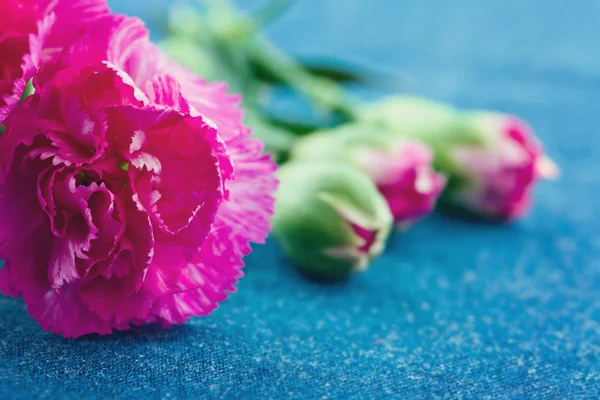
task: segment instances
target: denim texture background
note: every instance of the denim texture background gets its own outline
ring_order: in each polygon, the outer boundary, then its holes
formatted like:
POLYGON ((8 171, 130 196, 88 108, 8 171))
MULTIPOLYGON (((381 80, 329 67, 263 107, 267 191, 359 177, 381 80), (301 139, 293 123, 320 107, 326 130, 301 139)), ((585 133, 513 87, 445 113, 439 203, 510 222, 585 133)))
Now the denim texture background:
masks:
MULTIPOLYGON (((334 55, 388 71, 397 77, 402 90, 452 102, 463 107, 490 108, 518 114, 530 122, 564 172, 559 183, 543 183, 537 189, 533 211, 521 221, 505 226, 459 221, 435 214, 406 234, 393 237, 387 251, 369 271, 346 282, 328 286, 306 282, 287 265, 274 242, 258 247, 247 260, 246 274, 236 293, 211 315, 165 331, 152 325, 106 337, 92 336, 70 341, 43 332, 27 314, 22 301, 0 297, 0 399, 62 398, 316 398, 598 398, 600 383, 600 182, 600 2, 593 0, 564 1, 482 0, 346 0, 299 0, 289 13, 270 28, 268 34, 277 44, 297 55, 334 55)), ((167 0, 112 0, 114 10, 142 16, 151 26, 164 15, 167 0)), ((387 92, 382 89, 362 93, 372 99, 387 92)), ((239 2, 250 9, 261 2, 243 0, 239 2)))

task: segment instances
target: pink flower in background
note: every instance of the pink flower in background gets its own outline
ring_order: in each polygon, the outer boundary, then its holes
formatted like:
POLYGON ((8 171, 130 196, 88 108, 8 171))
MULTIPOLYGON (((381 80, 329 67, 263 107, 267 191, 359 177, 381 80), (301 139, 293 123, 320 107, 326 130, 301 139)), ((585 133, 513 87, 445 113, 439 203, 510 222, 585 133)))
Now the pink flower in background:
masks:
POLYGON ((148 40, 148 33, 139 20, 116 16, 108 16, 94 20, 62 56, 46 64, 36 80, 36 93, 17 107, 6 123, 7 131, 0 139, 0 219, 0 258, 7 260, 0 272, 0 292, 26 300, 30 314, 46 329, 70 338, 89 333, 104 334, 138 324, 157 322, 166 325, 183 322, 191 316, 207 314, 232 291, 241 274, 242 258, 250 252, 250 242, 263 242, 269 230, 274 201, 271 196, 277 184, 273 174, 275 166, 262 152, 262 144, 248 137, 250 131, 243 125, 238 96, 227 95, 225 83, 208 84, 164 57, 148 40))
POLYGON ((434 171, 432 165, 433 155, 427 146, 417 142, 407 141, 397 141, 390 152, 370 147, 358 148, 355 154, 356 159, 364 170, 376 184, 379 190, 387 201, 395 221, 397 225, 405 227, 428 214, 434 209, 437 199, 445 188, 446 178, 441 174, 434 171))
POLYGON ((541 178, 552 179, 558 177, 559 171, 555 164, 545 155, 541 146, 531 130, 525 123, 513 116, 488 113, 473 117, 473 122, 489 141, 489 145, 482 147, 459 147, 453 153, 454 162, 463 169, 468 177, 468 184, 451 194, 451 201, 471 210, 493 218, 508 220, 520 217, 528 210, 530 203, 530 193, 535 182, 541 178))
POLYGON ((84 25, 101 15, 107 14, 109 10, 104 0, 4 0, 0 5, 0 13, 2 20, 0 27, 0 82, 0 123, 2 123, 19 101, 27 83, 35 74, 41 63, 53 60, 73 41, 84 25))

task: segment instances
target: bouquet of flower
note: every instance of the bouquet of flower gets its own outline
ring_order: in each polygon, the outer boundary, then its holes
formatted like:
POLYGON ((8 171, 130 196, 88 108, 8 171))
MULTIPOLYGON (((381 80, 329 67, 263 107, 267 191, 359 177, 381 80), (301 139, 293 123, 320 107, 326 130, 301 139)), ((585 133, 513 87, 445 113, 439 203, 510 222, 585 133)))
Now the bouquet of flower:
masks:
POLYGON ((369 105, 354 100, 341 83, 369 80, 369 75, 355 68, 313 64, 291 58, 260 36, 261 28, 281 12, 289 2, 275 1, 253 18, 243 15, 225 1, 209 2, 202 7, 174 9, 160 47, 152 43, 141 20, 111 13, 104 0, 7 0, 0 7, 5 17, 0 32, 0 125, 0 260, 0 293, 24 299, 29 312, 43 328, 71 338, 90 333, 104 334, 148 322, 166 326, 210 313, 234 289, 252 242, 263 243, 270 229, 289 258, 307 277, 334 280, 365 269, 382 250, 393 227, 405 231, 437 207, 461 210, 503 222, 517 218, 527 211, 531 190, 537 179, 557 177, 558 169, 544 154, 530 127, 516 117, 485 111, 469 111, 415 97, 394 96, 369 105), (264 99, 273 87, 299 93, 319 113, 307 121, 274 114, 264 99), (275 173, 276 165, 263 151, 263 144, 282 167, 275 173))
POLYGON ((340 61, 317 62, 294 59, 275 47, 261 35, 262 28, 294 1, 276 0, 252 17, 245 16, 226 1, 206 2, 203 8, 193 7, 174 8, 162 47, 170 54, 205 75, 228 80, 244 93, 248 124, 282 165, 278 173, 280 179, 273 233, 290 259, 305 275, 322 279, 337 279, 367 267, 370 261, 384 249, 386 239, 392 227, 405 231, 437 207, 455 214, 506 222, 521 217, 529 208, 532 189, 536 181, 542 178, 552 179, 558 176, 558 168, 546 155, 530 127, 517 117, 484 110, 460 110, 450 105, 411 96, 394 95, 369 105, 356 100, 342 84, 369 84, 385 78, 340 61), (275 115, 269 104, 269 93, 283 88, 287 92, 300 94, 316 112, 316 116, 300 119, 294 115, 275 115))

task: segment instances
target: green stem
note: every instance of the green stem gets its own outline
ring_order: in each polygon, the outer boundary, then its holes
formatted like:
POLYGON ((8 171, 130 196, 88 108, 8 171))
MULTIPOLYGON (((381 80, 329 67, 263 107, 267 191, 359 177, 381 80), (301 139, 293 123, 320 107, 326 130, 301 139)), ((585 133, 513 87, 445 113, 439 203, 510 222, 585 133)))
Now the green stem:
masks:
MULTIPOLYGON (((279 49, 260 35, 261 24, 241 14, 229 1, 221 0, 219 4, 219 8, 215 8, 215 21, 224 21, 216 24, 218 28, 213 31, 215 35, 225 48, 237 49, 246 56, 250 65, 255 65, 291 88, 303 95, 318 106, 338 113, 347 120, 355 120, 355 109, 348 93, 333 80, 317 76, 309 72, 298 62, 279 49)), ((274 0, 272 9, 276 9, 288 3, 284 0, 274 0)))
POLYGON ((249 44, 248 49, 250 56, 254 63, 274 76, 291 88, 297 91, 319 106, 336 112, 346 119, 351 120, 355 119, 355 112, 354 101, 350 99, 351 96, 339 85, 332 80, 312 75, 291 57, 268 42, 257 38, 249 44))
POLYGON ((260 69, 275 77, 280 82, 307 98, 311 103, 337 115, 346 121, 356 119, 355 106, 348 93, 334 80, 314 75, 293 58, 289 56, 260 36, 261 26, 279 13, 294 0, 275 0, 263 10, 258 21, 249 18, 240 13, 228 0, 218 0, 208 6, 208 17, 211 42, 215 44, 212 52, 222 63, 222 68, 230 72, 233 80, 230 84, 237 83, 240 87, 233 87, 244 95, 244 106, 249 112, 247 124, 254 129, 254 136, 263 140, 270 150, 284 158, 294 144, 295 138, 288 126, 279 125, 262 116, 252 115, 254 111, 258 111, 257 99, 265 82, 260 80, 252 70, 252 65, 258 65, 260 69))

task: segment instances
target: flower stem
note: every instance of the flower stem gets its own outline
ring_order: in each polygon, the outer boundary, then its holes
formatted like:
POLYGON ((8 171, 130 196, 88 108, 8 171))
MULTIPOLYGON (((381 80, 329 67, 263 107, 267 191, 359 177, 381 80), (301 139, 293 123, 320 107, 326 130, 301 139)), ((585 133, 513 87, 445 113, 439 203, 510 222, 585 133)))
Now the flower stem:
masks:
POLYGON ((258 67, 266 71, 272 76, 303 95, 318 106, 338 113, 346 120, 355 120, 355 111, 354 102, 345 90, 333 80, 313 75, 292 58, 266 40, 258 38, 250 43, 248 50, 253 63, 258 67))

